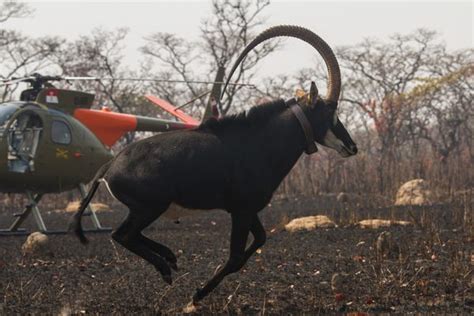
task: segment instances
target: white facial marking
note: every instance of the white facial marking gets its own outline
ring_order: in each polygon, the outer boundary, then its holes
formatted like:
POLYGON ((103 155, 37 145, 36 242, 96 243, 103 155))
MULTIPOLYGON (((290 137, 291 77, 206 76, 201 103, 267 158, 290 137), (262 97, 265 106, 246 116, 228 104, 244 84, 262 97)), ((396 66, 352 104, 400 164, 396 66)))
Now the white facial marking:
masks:
POLYGON ((329 129, 328 130, 324 138, 324 145, 325 145, 338 151, 340 151, 344 146, 343 142, 336 137, 333 132, 329 129))

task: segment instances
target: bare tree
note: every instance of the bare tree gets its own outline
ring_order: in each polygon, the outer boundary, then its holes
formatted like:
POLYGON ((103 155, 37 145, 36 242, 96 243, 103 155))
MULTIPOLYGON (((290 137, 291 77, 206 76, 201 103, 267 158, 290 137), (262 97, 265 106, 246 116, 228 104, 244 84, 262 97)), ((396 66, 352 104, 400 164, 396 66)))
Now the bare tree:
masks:
POLYGON ((206 91, 207 87, 195 85, 189 82, 196 78, 194 69, 198 67, 197 61, 199 57, 198 47, 197 43, 189 42, 173 34, 167 33, 155 33, 146 38, 147 44, 140 49, 146 56, 151 57, 147 62, 143 76, 147 77, 164 79, 164 82, 156 82, 149 85, 153 92, 163 97, 173 104, 179 104, 196 97, 206 91), (158 61, 160 65, 160 70, 155 73, 151 70, 154 60, 158 61), (184 81, 183 83, 174 83, 173 80, 184 81))
POLYGON ((410 120, 407 127, 415 126, 412 130, 418 130, 418 134, 413 136, 428 142, 434 163, 440 162, 436 174, 436 181, 439 181, 438 186, 448 191, 458 187, 470 179, 474 173, 458 167, 464 164, 473 162, 472 150, 470 146, 472 141, 472 127, 474 120, 474 111, 472 103, 474 95, 473 89, 474 79, 474 65, 472 61, 473 49, 450 53, 443 51, 433 57, 431 69, 425 83, 414 89, 414 94, 409 96, 416 108, 415 115, 415 120, 410 120))
MULTIPOLYGON (((45 37, 34 39, 26 36, 16 31, 0 28, 0 78, 8 78, 12 76, 18 76, 30 74, 50 65, 45 57, 58 48, 60 41, 58 38, 50 37, 45 37)), ((33 12, 24 2, 10 1, 4 1, 0 6, 0 23, 4 23, 13 18, 24 18, 29 16, 33 12)), ((16 87, 6 87, 2 89, 1 98, 2 101, 10 99, 16 87)))
POLYGON ((468 122, 474 120, 474 111, 472 101, 474 98, 474 65, 472 61, 473 50, 467 50, 451 54, 445 53, 441 55, 434 56, 431 80, 425 83, 418 99, 419 108, 423 109, 425 116, 429 116, 431 120, 423 122, 419 122, 422 137, 429 141, 432 147, 433 151, 441 157, 442 161, 445 161, 453 151, 458 148, 461 142, 462 129, 470 129, 468 122))
MULTIPOLYGON (((13 76, 26 76, 46 68, 52 65, 48 57, 60 47, 62 41, 58 38, 54 37, 45 37, 33 39, 14 31, 5 31, 3 40, 0 45, 0 78, 9 78, 13 76)), ((10 99, 17 86, 6 86, 1 97, 2 101, 10 99)))
MULTIPOLYGON (((247 0, 232 0, 218 1, 214 0, 212 4, 213 14, 203 21, 201 28, 201 40, 196 42, 189 42, 172 34, 164 33, 157 33, 147 37, 147 44, 141 49, 144 54, 158 61, 162 70, 159 74, 162 77, 187 81, 196 78, 195 73, 205 73, 205 80, 212 80, 219 67, 228 67, 233 60, 237 57, 243 47, 256 35, 256 31, 264 21, 261 16, 263 11, 269 4, 268 0, 251 1, 247 0)), ((234 78, 235 82, 250 81, 255 76, 254 67, 257 62, 275 50, 278 45, 278 41, 265 43, 254 51, 241 65, 234 78)), ((160 83, 155 89, 171 101, 177 104, 184 102, 184 98, 189 99, 197 98, 205 92, 207 88, 190 84, 185 84, 175 90, 168 85, 160 83)), ((228 112, 232 103, 237 100, 240 105, 250 99, 249 94, 237 94, 243 86, 232 86, 227 90, 221 109, 223 113, 228 112)))
MULTIPOLYGON (((467 185, 474 180, 474 173, 461 167, 473 162, 472 138, 474 123, 472 102, 473 96, 473 49, 449 52, 444 44, 437 42, 435 33, 423 29, 405 36, 397 35, 387 42, 371 40, 352 47, 344 47, 338 50, 346 79, 342 96, 341 115, 349 123, 361 153, 349 161, 341 160, 328 153, 302 159, 296 168, 307 171, 291 173, 284 188, 292 187, 292 191, 307 194, 318 192, 336 191, 393 193, 401 182, 417 177, 430 178, 433 184, 448 192, 467 185), (298 183, 311 183, 317 187, 310 190, 308 186, 297 189, 298 183)), ((273 98, 292 93, 295 86, 305 87, 304 81, 315 74, 310 71, 301 71, 294 76, 284 75, 268 79, 258 93, 273 98)))
POLYGON ((32 9, 28 7, 26 3, 22 2, 7 0, 0 4, 0 23, 6 22, 8 20, 12 18, 23 18, 31 15, 32 11, 32 9))
MULTIPOLYGON (((66 43, 52 58, 59 67, 62 74, 69 76, 85 76, 115 78, 123 76, 126 72, 122 65, 123 53, 123 42, 126 37, 128 30, 124 28, 120 28, 114 31, 108 31, 98 28, 93 30, 90 35, 82 35, 77 40, 66 43)), ((120 104, 116 98, 123 86, 129 84, 125 82, 119 82, 112 80, 93 82, 83 81, 74 83, 76 88, 83 90, 95 91, 98 105, 110 100, 119 112, 124 112, 123 105, 120 104)))
MULTIPOLYGON (((124 28, 119 28, 112 31, 96 28, 88 35, 80 36, 77 40, 69 42, 62 46, 61 50, 51 57, 64 75, 69 76, 88 76, 100 78, 114 78, 118 80, 76 81, 72 83, 74 88, 83 91, 92 91, 96 94, 95 106, 113 105, 119 112, 123 112, 146 115, 150 113, 152 107, 148 105, 143 96, 144 94, 143 83, 138 81, 128 80, 120 80, 137 76, 136 73, 125 67, 123 63, 123 51, 128 29, 124 28)), ((131 133, 126 136, 126 142, 129 143, 133 140, 135 134, 131 133)))
POLYGON ((417 79, 427 73, 430 57, 442 48, 435 40, 436 33, 422 29, 408 35, 394 35, 388 43, 371 40, 367 40, 360 44, 353 47, 345 47, 338 50, 338 54, 343 68, 346 73, 346 79, 342 101, 357 107, 372 123, 378 139, 377 151, 378 155, 378 172, 379 188, 382 193, 391 185, 385 180, 396 178, 397 174, 395 163, 399 158, 397 149, 405 141, 401 132, 407 112, 411 106, 403 96, 420 83, 417 79))

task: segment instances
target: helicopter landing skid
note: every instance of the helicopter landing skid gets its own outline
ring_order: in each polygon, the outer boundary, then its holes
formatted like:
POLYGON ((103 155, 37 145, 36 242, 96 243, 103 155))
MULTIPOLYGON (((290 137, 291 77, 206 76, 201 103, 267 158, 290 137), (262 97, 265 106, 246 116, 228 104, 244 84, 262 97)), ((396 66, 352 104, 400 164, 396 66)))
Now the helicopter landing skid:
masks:
MULTIPOLYGON (((37 225, 39 231, 45 234, 67 234, 69 230, 51 230, 47 229, 39 209, 37 205, 44 194, 36 194, 34 195, 28 191, 26 193, 29 203, 21 213, 13 214, 17 217, 8 229, 0 229, 0 236, 9 236, 26 235, 30 233, 25 229, 20 227, 23 222, 27 219, 30 214, 32 214, 37 225)), ((84 232, 95 233, 112 231, 112 228, 102 226, 94 210, 88 204, 86 211, 83 216, 90 216, 94 229, 84 229, 84 232)), ((83 199, 87 194, 85 186, 82 182, 79 186, 79 191, 83 199)))

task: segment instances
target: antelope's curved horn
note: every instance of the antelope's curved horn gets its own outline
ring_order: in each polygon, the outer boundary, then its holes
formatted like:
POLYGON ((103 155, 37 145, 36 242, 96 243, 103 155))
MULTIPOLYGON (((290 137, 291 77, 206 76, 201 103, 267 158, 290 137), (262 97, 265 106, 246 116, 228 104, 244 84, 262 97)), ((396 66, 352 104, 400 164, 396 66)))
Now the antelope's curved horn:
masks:
POLYGON ((308 43, 316 49, 325 61, 328 71, 328 89, 326 97, 327 100, 337 103, 340 94, 341 84, 341 78, 339 66, 336 58, 332 50, 324 40, 308 29, 302 27, 290 25, 280 25, 269 28, 261 33, 252 41, 247 45, 234 64, 224 86, 219 100, 221 101, 231 77, 241 62, 251 50, 261 43, 269 39, 282 36, 298 38, 308 43))

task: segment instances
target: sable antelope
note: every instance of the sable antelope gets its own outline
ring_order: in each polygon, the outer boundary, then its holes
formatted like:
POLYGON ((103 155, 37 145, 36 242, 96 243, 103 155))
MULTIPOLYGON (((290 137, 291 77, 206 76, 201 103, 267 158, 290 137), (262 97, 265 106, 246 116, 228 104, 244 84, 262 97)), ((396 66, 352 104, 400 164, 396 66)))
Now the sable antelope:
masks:
POLYGON ((256 46, 266 40, 281 36, 295 37, 309 43, 323 56, 330 75, 326 99, 318 98, 317 86, 312 82, 310 93, 300 98, 287 101, 280 100, 252 108, 247 112, 219 119, 209 119, 195 129, 165 133, 148 138, 128 146, 98 172, 87 195, 73 219, 72 228, 83 243, 87 241, 83 233, 80 220, 86 206, 92 198, 102 178, 106 180, 113 195, 129 208, 129 214, 123 223, 111 234, 114 240, 155 266, 167 283, 172 283, 170 267, 177 270, 177 259, 169 248, 142 235, 141 231, 159 217, 173 203, 189 209, 223 209, 230 213, 232 221, 230 256, 226 264, 200 289, 192 296, 195 303, 207 295, 229 274, 239 271, 253 253, 265 243, 266 235, 257 213, 267 205, 276 189, 304 152, 310 154, 318 151, 315 142, 334 149, 346 158, 357 153, 357 147, 338 118, 336 110, 340 91, 340 72, 337 61, 330 47, 318 36, 309 30, 295 26, 277 26, 264 31, 247 46, 233 66, 227 82, 243 58, 256 46), (249 231, 254 237, 252 244, 245 250, 249 231))

